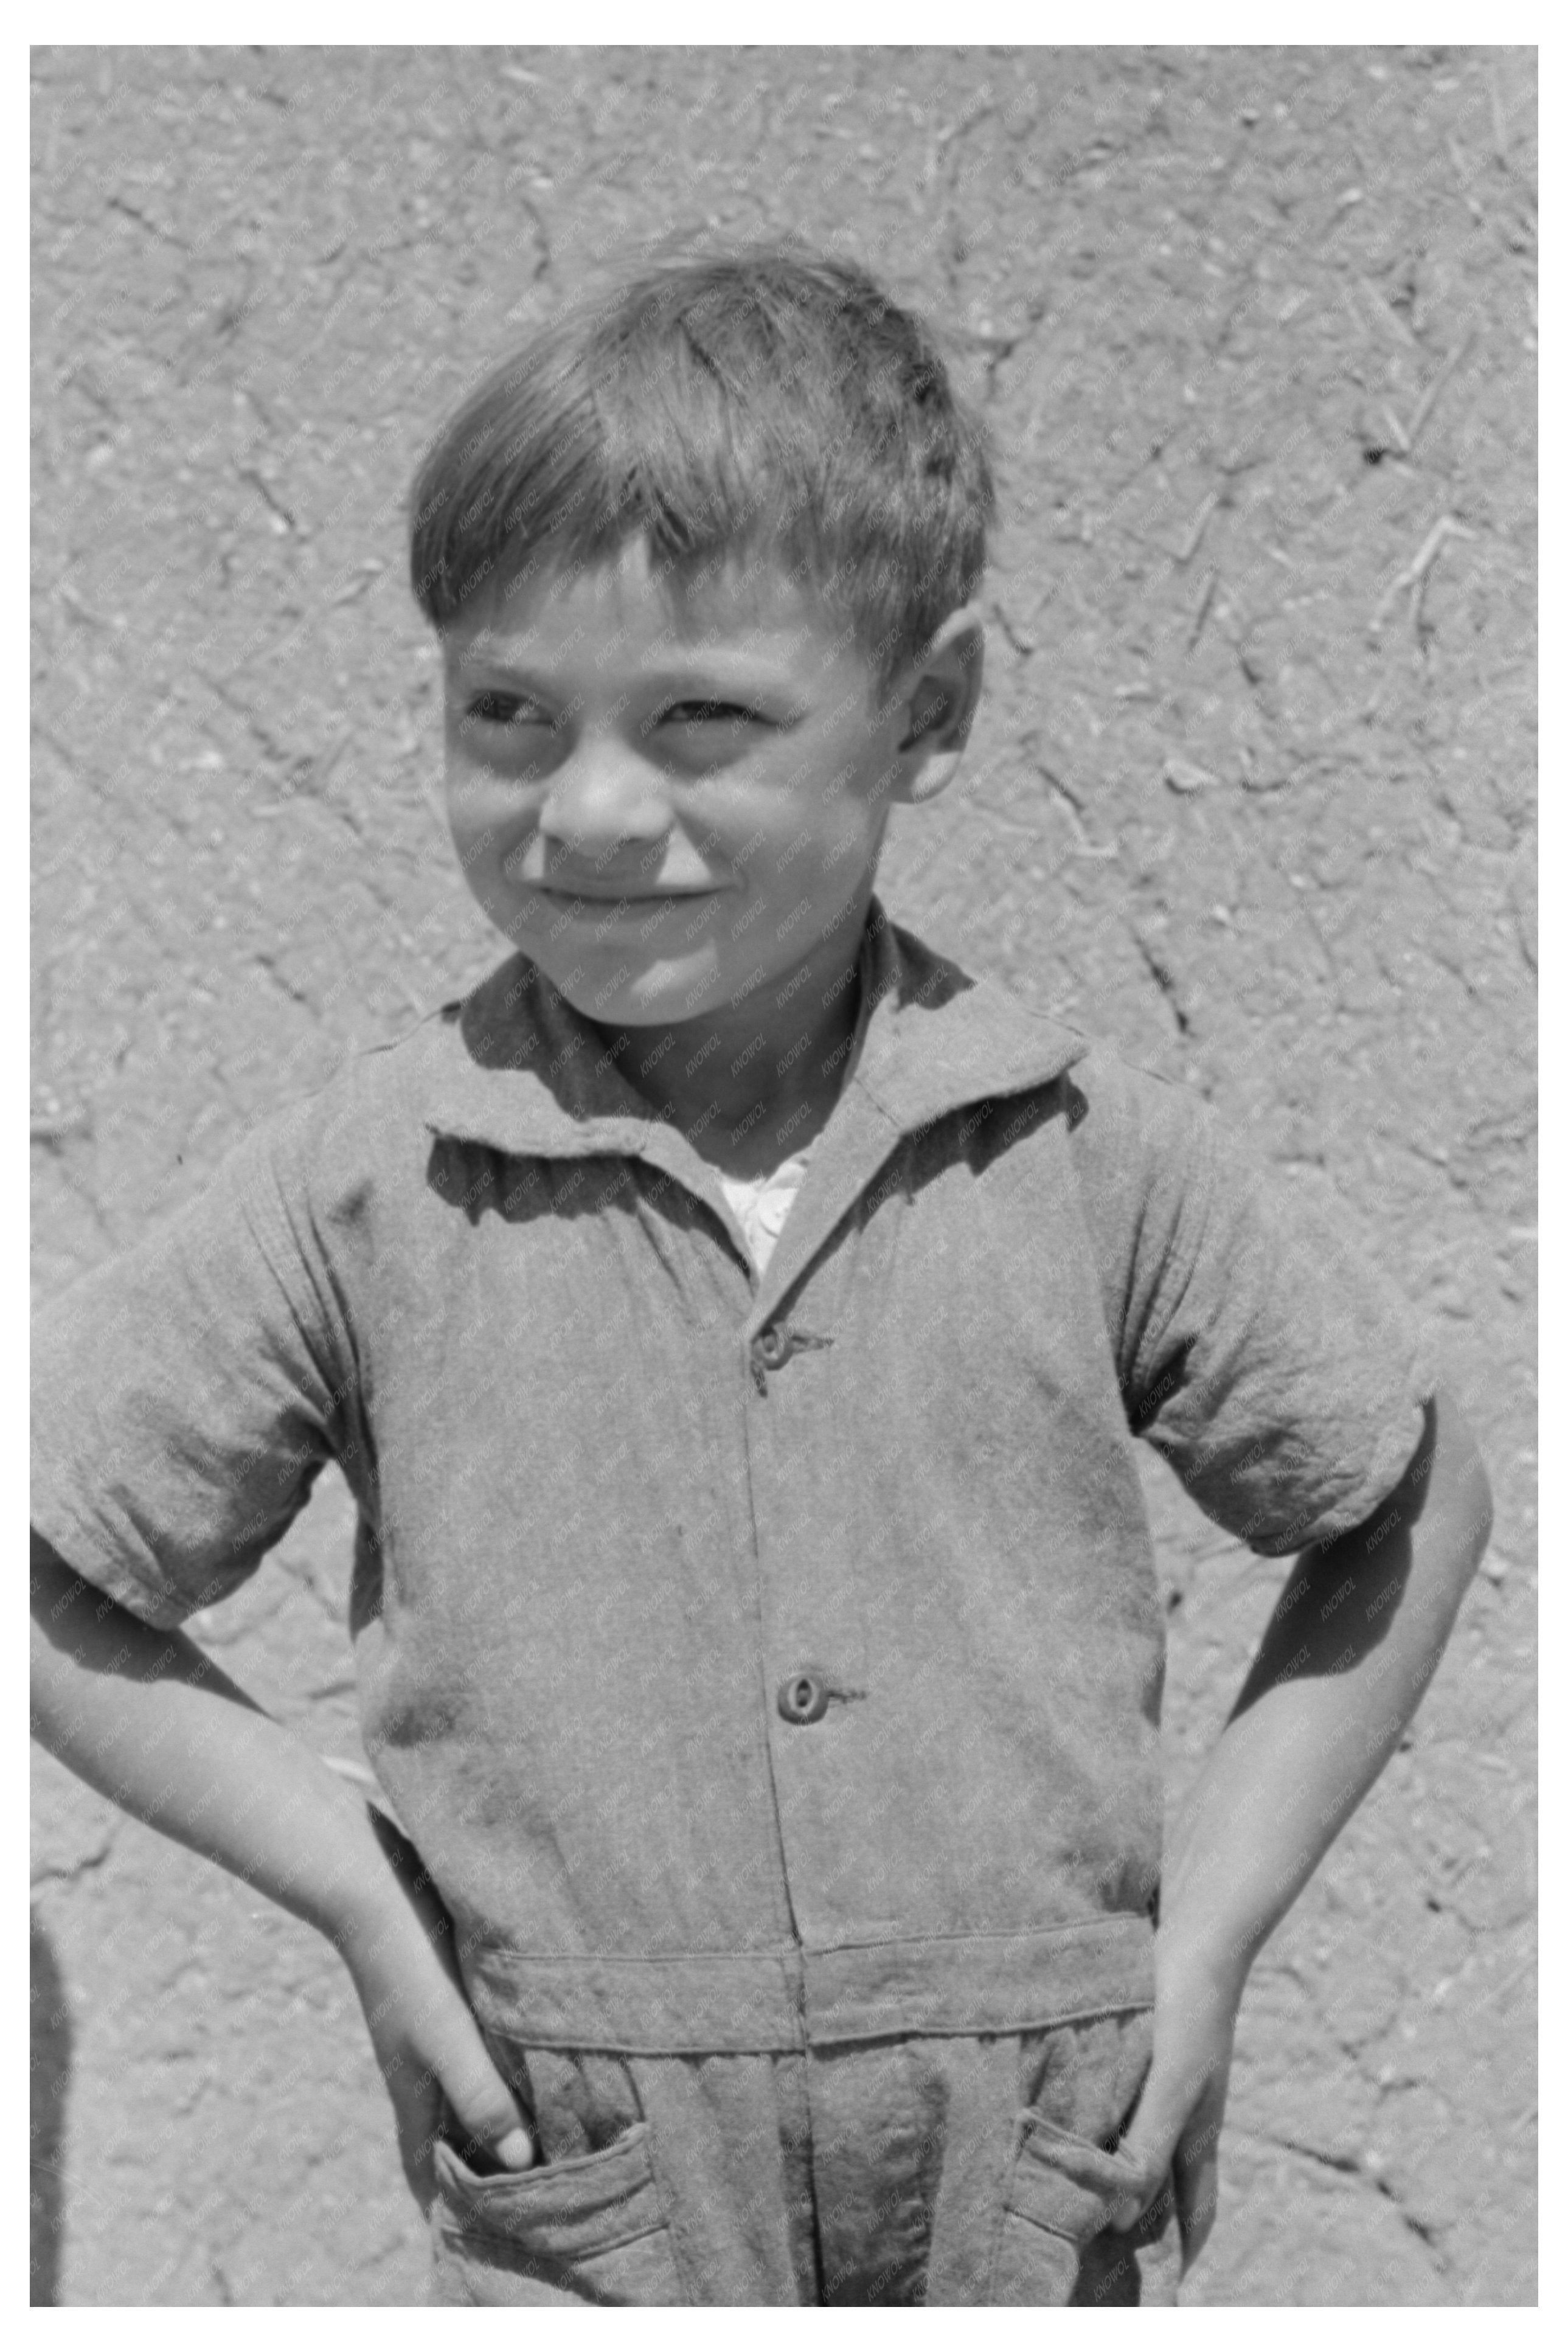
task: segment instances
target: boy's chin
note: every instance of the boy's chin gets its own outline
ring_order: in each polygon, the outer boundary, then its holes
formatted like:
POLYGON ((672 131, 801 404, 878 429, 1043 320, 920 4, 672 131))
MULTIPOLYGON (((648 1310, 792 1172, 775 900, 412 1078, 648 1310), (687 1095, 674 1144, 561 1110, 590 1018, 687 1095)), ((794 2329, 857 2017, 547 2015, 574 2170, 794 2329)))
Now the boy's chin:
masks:
POLYGON ((602 952, 592 960, 534 957, 549 980, 578 1013, 601 1027, 669 1026, 698 1019, 728 1003, 735 991, 727 988, 711 954, 698 950, 683 958, 664 957, 640 963, 625 950, 612 957, 602 952))

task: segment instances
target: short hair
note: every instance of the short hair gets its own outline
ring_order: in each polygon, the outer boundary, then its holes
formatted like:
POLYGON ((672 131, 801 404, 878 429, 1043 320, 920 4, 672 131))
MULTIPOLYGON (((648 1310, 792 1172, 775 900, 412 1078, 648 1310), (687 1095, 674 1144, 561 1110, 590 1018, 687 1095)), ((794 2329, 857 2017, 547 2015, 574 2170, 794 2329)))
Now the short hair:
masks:
POLYGON ((413 490, 410 576, 420 608, 438 630, 513 583, 600 563, 640 535, 653 562, 689 581, 729 559, 773 561, 846 622, 883 696, 982 580, 994 497, 984 425, 954 394, 931 330, 855 265, 771 246, 651 268, 624 281, 609 299, 579 304, 496 369, 447 422, 419 468, 413 490))

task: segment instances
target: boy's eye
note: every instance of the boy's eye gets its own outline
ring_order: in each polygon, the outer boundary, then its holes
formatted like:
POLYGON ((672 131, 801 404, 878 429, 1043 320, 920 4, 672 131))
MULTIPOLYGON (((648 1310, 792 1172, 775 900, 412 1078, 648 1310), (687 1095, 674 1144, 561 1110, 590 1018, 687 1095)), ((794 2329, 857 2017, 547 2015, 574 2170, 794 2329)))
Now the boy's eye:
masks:
POLYGON ((526 697, 495 690, 486 690, 473 697, 468 706, 468 717, 484 723, 505 725, 543 715, 526 697))
POLYGON ((729 702, 689 699, 671 705, 662 715, 665 719, 675 720, 683 725, 748 722, 766 724, 763 715, 747 706, 729 702))

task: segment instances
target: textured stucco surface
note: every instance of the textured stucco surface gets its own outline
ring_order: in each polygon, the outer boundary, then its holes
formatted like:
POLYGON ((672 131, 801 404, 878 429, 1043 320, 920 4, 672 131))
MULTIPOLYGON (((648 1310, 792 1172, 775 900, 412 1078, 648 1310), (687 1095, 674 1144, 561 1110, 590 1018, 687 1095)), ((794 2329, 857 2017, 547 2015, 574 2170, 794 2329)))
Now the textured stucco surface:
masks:
MULTIPOLYGON (((35 51, 36 1276, 40 1297, 132 1239, 201 1181, 247 1122, 479 976, 501 950, 465 897, 438 815, 436 661, 404 586, 401 498, 421 443, 482 366, 606 259, 669 233, 797 231, 865 258, 947 330, 963 382, 988 406, 1001 449, 988 696, 964 782, 904 814, 882 870, 900 919, 1131 1058, 1192 1084, 1304 1185, 1329 1181, 1346 1217, 1428 1317, 1481 1441, 1498 1500, 1494 1545, 1415 1730, 1254 1972, 1224 2143, 1224 2206, 1192 2304, 1532 2302, 1533 2296, 1533 58, 1522 50, 35 51)), ((423 2273, 389 2118, 346 1976, 310 1932, 121 1819, 41 1755, 35 1776, 35 2298, 68 2304, 399 2304, 423 2273)), ((350 1507, 331 1482, 258 1579, 205 1627, 222 1663, 325 1753, 356 1753, 344 1611, 350 1507)), ((1228 1542, 1150 1459, 1172 1631, 1167 1733, 1174 1790, 1221 1722, 1284 1572, 1228 1542)))

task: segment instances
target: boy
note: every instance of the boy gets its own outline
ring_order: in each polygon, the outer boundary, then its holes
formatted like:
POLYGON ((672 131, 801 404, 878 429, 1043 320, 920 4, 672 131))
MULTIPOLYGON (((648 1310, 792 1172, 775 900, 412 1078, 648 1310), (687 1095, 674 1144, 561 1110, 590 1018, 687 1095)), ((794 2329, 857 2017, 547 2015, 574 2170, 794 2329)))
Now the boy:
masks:
POLYGON ((658 270, 556 326, 485 385, 445 430, 416 485, 412 577, 446 651, 448 813, 468 886, 517 951, 468 997, 256 1131, 193 1209, 58 1299, 36 1333, 35 1725, 84 1778, 321 1927, 350 1967, 393 2099, 407 2177, 432 2215, 437 2301, 527 2304, 1166 2303, 1209 2228, 1234 2021, 1249 1962, 1394 1747, 1434 1668, 1490 1525, 1485 1472, 1396 1296, 1220 1137, 1205 1107, 967 977, 888 921, 871 890, 890 806, 929 801, 952 777, 980 694, 987 464, 922 330, 855 270, 772 253, 658 270), (365 1744, 402 1828, 356 1801, 173 1629, 252 1572, 335 1456, 361 1507, 351 1611, 365 1744), (1163 1865, 1158 1724, 1163 1636, 1132 1435, 1156 1444, 1207 1513, 1265 1555, 1303 1555, 1163 1865))

